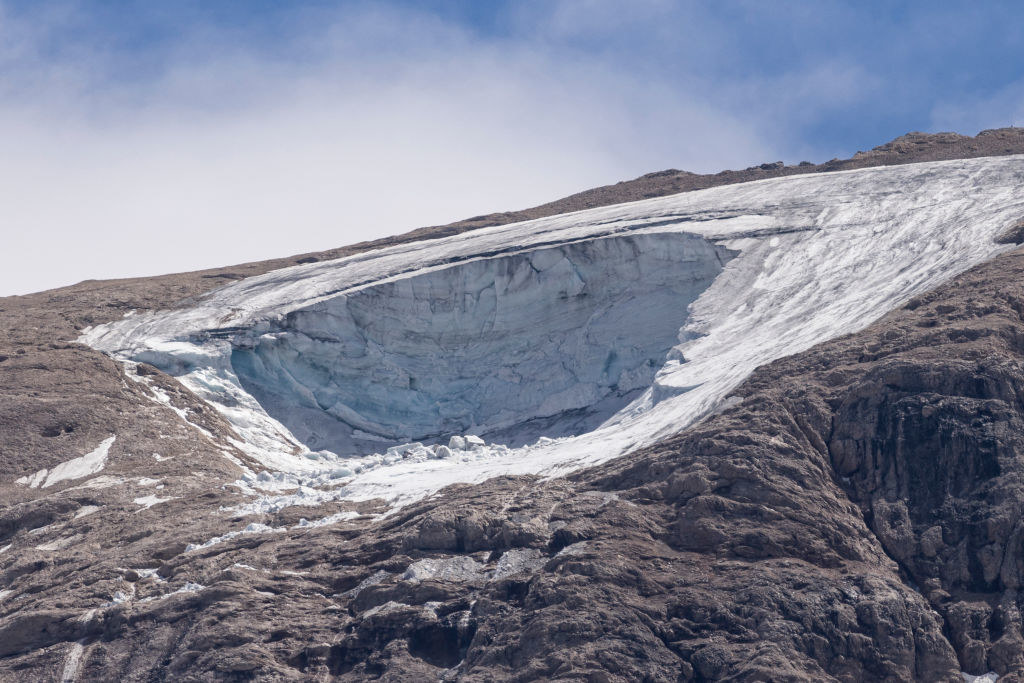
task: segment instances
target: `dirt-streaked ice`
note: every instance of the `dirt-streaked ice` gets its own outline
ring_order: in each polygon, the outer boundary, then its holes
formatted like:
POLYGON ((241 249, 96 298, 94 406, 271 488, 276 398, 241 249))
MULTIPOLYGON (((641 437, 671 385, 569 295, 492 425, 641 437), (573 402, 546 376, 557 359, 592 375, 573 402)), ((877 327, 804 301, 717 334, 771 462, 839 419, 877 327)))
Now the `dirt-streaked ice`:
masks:
POLYGON ((331 486, 327 499, 383 497, 404 504, 453 482, 478 481, 500 474, 537 473, 556 475, 607 460, 675 433, 722 405, 729 393, 757 366, 862 327, 911 298, 1007 248, 993 239, 1024 216, 1024 156, 938 162, 771 179, 578 212, 274 271, 216 290, 189 309, 136 315, 87 331, 81 340, 122 360, 150 362, 176 377, 225 415, 245 441, 239 445, 269 467, 316 487, 331 486), (463 434, 483 436, 490 443, 460 450, 440 446, 463 434), (424 442, 405 451, 389 447, 403 439, 424 442))

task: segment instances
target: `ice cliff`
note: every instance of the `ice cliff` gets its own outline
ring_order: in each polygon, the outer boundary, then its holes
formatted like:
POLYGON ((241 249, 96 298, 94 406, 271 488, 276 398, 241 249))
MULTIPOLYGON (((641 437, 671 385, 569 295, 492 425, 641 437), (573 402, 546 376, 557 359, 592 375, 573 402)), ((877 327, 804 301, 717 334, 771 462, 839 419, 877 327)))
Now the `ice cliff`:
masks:
POLYGON ((588 431, 621 409, 637 391, 649 387, 686 321, 688 307, 718 276, 730 252, 696 236, 681 234, 625 234, 473 260, 399 280, 367 286, 287 313, 257 337, 236 337, 230 362, 243 387, 308 447, 342 454, 375 452, 385 442, 432 441, 471 431, 490 441, 522 446, 541 436, 558 437, 588 431))

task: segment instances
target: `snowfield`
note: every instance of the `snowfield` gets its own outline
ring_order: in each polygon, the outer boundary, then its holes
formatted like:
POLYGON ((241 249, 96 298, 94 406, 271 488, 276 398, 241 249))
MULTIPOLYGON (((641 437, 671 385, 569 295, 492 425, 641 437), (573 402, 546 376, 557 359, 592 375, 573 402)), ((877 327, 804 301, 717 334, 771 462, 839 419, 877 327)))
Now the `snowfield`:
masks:
POLYGON ((914 296, 1011 247, 994 239, 1024 216, 1024 156, 915 164, 757 181, 556 216, 274 271, 218 289, 189 309, 136 315, 85 331, 80 340, 123 361, 151 363, 178 379, 221 412, 244 439, 238 445, 269 468, 262 478, 239 482, 248 491, 292 488, 289 496, 265 496, 254 508, 271 509, 303 498, 313 501, 383 497, 402 505, 455 482, 475 482, 501 474, 538 473, 554 476, 613 458, 676 433, 727 402, 730 392, 759 365, 859 329, 914 296))

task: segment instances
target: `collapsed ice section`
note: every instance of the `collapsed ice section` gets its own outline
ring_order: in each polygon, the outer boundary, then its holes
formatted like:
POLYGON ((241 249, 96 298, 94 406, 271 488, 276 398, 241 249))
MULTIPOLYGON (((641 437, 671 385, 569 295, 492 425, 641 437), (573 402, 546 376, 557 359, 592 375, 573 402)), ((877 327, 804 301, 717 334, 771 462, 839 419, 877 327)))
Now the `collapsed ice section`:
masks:
POLYGON ((603 461, 678 432, 723 404, 729 393, 757 366, 864 326, 909 299, 1007 248, 993 239, 1024 216, 1024 157, 1002 157, 908 165, 758 181, 551 217, 275 271, 216 290, 188 309, 132 316, 85 332, 81 340, 122 360, 149 362, 172 374, 221 411, 244 439, 242 447, 295 484, 332 485, 330 498, 414 500, 447 484, 515 473, 557 474, 603 461), (463 450, 430 446, 458 433, 473 433, 514 448, 479 445, 463 450), (394 448, 402 440, 426 442, 414 449, 394 448))
POLYGON ((720 273, 731 252, 695 235, 673 233, 613 236, 470 261, 343 294, 288 313, 255 338, 233 334, 232 367, 243 387, 306 447, 344 455, 380 452, 382 447, 413 441, 445 441, 452 435, 473 432, 492 442, 521 446, 542 436, 561 437, 589 431, 617 412, 651 384, 686 321, 688 307, 720 273))

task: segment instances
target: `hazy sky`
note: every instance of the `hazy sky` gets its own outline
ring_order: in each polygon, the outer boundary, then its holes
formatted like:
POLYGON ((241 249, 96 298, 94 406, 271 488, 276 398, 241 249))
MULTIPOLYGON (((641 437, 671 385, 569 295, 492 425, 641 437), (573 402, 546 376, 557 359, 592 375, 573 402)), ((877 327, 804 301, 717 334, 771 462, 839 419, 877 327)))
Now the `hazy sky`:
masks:
POLYGON ((0 295, 29 292, 86 279, 158 274, 318 250, 492 211, 523 208, 587 188, 670 167, 699 171, 741 168, 765 161, 821 161, 869 148, 910 130, 964 132, 1024 122, 1024 9, 1016 2, 814 2, 608 0, 320 2, 253 0, 176 2, 17 2, 0 0, 0 295))

